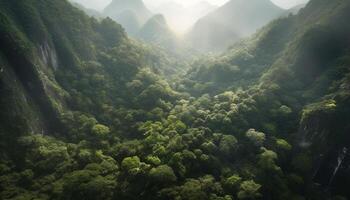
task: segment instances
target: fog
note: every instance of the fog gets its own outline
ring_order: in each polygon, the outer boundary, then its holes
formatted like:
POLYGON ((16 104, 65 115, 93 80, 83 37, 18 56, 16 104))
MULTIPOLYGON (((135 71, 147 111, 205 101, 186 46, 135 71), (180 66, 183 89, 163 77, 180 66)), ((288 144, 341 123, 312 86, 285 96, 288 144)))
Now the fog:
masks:
MULTIPOLYGON (((92 8, 98 10, 102 10, 107 4, 111 2, 111 0, 72 0, 79 3, 85 6, 85 7, 92 8)), ((272 0, 275 4, 279 6, 287 9, 299 4, 307 2, 307 0, 272 0)), ((144 2, 152 9, 165 2, 167 2, 167 0, 145 0, 144 2)), ((173 0, 176 2, 185 6, 189 6, 204 0, 173 0)), ((223 4, 229 0, 206 0, 210 3, 218 6, 223 4)))
POLYGON ((167 2, 171 2, 172 1, 182 5, 185 7, 190 7, 199 3, 205 1, 209 3, 214 5, 219 6, 227 2, 229 0, 144 0, 144 1, 150 8, 151 9, 156 7, 167 2))
POLYGON ((308 0, 271 0, 272 2, 281 7, 285 9, 288 9, 298 5, 303 4, 308 2, 308 0))
MULTIPOLYGON (((206 15, 213 10, 229 1, 230 0, 143 0, 145 4, 150 11, 155 14, 159 14, 159 13, 164 15, 171 29, 179 35, 186 33, 193 25, 197 20, 206 15)), ((83 6, 97 10, 101 11, 113 0, 71 0, 83 5, 83 6)), ((275 4, 285 9, 307 2, 307 0, 270 0, 275 4)))

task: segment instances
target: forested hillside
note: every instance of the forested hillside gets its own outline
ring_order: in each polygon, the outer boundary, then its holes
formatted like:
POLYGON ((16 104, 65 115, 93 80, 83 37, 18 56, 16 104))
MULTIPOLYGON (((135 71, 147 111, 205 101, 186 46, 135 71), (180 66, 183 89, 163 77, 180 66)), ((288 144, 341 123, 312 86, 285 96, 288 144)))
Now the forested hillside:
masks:
POLYGON ((238 41, 243 38, 249 36, 272 20, 277 18, 286 12, 286 11, 276 5, 269 0, 230 0, 225 4, 207 15, 199 19, 193 26, 187 35, 187 39, 195 48, 205 52, 216 51, 220 51, 224 50, 231 44, 238 41))
MULTIPOLYGON (((342 200, 350 197, 348 186, 350 182, 350 136, 350 27, 350 0, 313 0, 296 15, 291 15, 274 20, 251 37, 234 44, 220 56, 206 55, 192 62, 170 55, 162 50, 128 38, 122 26, 110 18, 100 19, 91 18, 65 0, 1 0, 0 8, 0 199, 33 199, 95 200, 99 199, 146 200, 250 200, 255 199, 278 200, 282 199, 301 200, 342 200)), ((167 31, 161 16, 157 16, 150 25, 167 31)), ((146 27, 145 32, 151 34, 146 27)))
POLYGON ((145 25, 141 28, 138 34, 138 38, 139 38, 143 41, 150 43, 159 47, 161 47, 169 52, 171 52, 174 54, 180 54, 183 48, 180 43, 181 43, 179 39, 177 37, 172 31, 168 25, 164 16, 160 14, 156 15, 155 15, 147 21, 145 25))

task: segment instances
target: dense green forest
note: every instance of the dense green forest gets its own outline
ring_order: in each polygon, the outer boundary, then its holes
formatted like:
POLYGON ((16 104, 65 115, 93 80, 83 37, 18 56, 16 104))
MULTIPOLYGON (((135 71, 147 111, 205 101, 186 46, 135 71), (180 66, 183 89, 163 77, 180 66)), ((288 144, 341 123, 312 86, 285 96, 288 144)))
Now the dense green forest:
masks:
POLYGON ((199 55, 187 52, 180 55, 130 38, 121 25, 109 18, 97 19, 88 16, 65 0, 0 0, 0 199, 29 200, 98 200, 102 199, 143 200, 285 200, 344 200, 350 197, 350 151, 350 26, 350 0, 312 0, 296 15, 291 14, 274 20, 250 37, 234 44, 220 55, 199 55))

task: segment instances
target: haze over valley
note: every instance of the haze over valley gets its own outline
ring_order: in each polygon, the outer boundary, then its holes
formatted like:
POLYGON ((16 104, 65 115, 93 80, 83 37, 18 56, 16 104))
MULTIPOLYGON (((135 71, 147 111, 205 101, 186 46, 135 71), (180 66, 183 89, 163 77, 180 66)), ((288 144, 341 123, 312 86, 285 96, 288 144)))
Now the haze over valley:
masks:
POLYGON ((348 200, 350 196, 350 0, 206 0, 0 0, 0 200, 348 200))
MULTIPOLYGON (((152 13, 157 14, 163 14, 168 22, 172 30, 181 35, 185 34, 194 24, 197 20, 219 7, 230 1, 228 0, 166 0, 144 0, 145 5, 152 13)), ((78 3, 88 8, 101 12, 113 1, 111 0, 72 0, 78 3)), ((305 4, 308 0, 272 0, 272 2, 284 9, 289 9, 293 7, 298 5, 305 4)))

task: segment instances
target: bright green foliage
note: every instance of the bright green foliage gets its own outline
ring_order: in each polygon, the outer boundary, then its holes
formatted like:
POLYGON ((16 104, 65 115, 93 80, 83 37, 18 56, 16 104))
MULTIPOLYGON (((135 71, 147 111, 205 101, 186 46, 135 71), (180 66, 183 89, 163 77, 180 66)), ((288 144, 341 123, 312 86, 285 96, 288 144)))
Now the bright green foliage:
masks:
POLYGON ((146 159, 149 163, 154 165, 157 166, 161 164, 161 159, 160 161, 159 157, 155 156, 148 156, 146 159))
POLYGON ((277 147, 283 150, 289 151, 293 148, 292 147, 286 140, 281 139, 277 139, 276 142, 277 147))
POLYGON ((233 175, 229 177, 224 180, 224 184, 226 188, 227 187, 230 191, 234 192, 238 191, 239 188, 241 183, 242 179, 240 176, 236 175, 233 175))
POLYGON ((101 124, 96 124, 98 125, 94 125, 92 128, 92 133, 97 136, 102 137, 103 137, 109 134, 110 133, 110 129, 106 126, 101 124))
POLYGON ((280 169, 281 168, 277 166, 275 162, 276 161, 278 157, 276 153, 270 150, 263 148, 263 152, 259 155, 259 159, 258 164, 260 168, 266 170, 279 171, 280 169))
POLYGON ((263 146, 264 143, 266 138, 264 133, 256 131, 255 129, 250 129, 246 132, 246 136, 255 146, 259 147, 263 146))
POLYGON ((238 141, 237 140, 234 136, 230 135, 223 135, 220 142, 219 147, 220 151, 226 155, 228 156, 231 155, 235 154, 235 150, 237 149, 237 145, 238 141))
POLYGON ((327 100, 313 104, 307 106, 303 111, 302 117, 302 121, 303 121, 307 120, 309 116, 313 113, 318 112, 323 113, 321 112, 328 113, 334 112, 337 107, 336 102, 335 100, 327 100))
POLYGON ((177 179, 172 168, 166 165, 161 165, 159 166, 151 169, 149 175, 151 179, 158 183, 168 183, 175 182, 177 179))
POLYGON ((132 156, 134 157, 130 157, 124 158, 121 164, 122 169, 123 169, 130 173, 131 174, 137 174, 140 170, 141 165, 140 158, 136 156, 132 156))
MULTIPOLYGON (((0 0, 0 199, 35 199, 74 200, 78 199, 145 200, 222 200, 245 199, 328 199, 331 195, 338 198, 348 192, 343 183, 347 160, 346 156, 330 184, 330 176, 337 165, 337 159, 348 145, 350 117, 350 77, 349 34, 350 2, 342 0, 323 1, 311 0, 309 5, 297 15, 281 17, 260 30, 250 38, 235 44, 220 55, 198 55, 197 60, 189 61, 194 52, 186 52, 185 58, 162 49, 127 37, 122 27, 111 19, 93 19, 64 0, 0 0)), ((113 0, 122 3, 126 0, 113 0)))
POLYGON ((182 195, 180 195, 184 197, 184 199, 193 200, 205 199, 206 195, 204 191, 202 191, 201 186, 201 184, 199 180, 188 180, 186 182, 181 189, 182 195))
POLYGON ((257 199, 262 196, 261 195, 259 192, 261 185, 256 183, 252 180, 248 180, 250 181, 246 181, 242 182, 240 186, 240 190, 237 195, 238 197, 238 199, 257 199))

